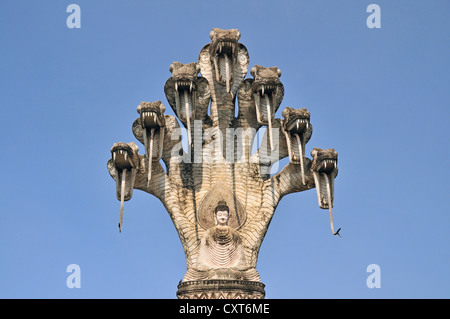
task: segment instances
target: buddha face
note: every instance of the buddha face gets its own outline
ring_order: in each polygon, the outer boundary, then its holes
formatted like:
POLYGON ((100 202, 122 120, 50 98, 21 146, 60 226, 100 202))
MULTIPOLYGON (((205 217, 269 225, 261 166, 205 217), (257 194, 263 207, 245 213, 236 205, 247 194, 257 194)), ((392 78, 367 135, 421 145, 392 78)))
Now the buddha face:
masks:
POLYGON ((228 211, 224 210, 218 210, 216 214, 216 220, 218 225, 223 226, 227 225, 228 223, 229 215, 228 211))

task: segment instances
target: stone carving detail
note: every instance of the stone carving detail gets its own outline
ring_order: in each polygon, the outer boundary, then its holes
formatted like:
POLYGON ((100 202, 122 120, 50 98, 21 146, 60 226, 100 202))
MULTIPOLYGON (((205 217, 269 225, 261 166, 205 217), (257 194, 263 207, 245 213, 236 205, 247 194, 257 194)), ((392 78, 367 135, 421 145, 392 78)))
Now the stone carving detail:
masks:
POLYGON ((167 99, 172 108, 179 119, 187 128, 188 132, 188 144, 191 145, 192 133, 191 128, 194 120, 202 120, 206 123, 210 122, 209 117, 207 113, 210 99, 210 92, 208 82, 204 77, 198 76, 201 67, 196 63, 183 64, 179 62, 173 62, 169 68, 170 72, 172 73, 172 77, 168 79, 164 87, 164 91, 167 99))
POLYGON ((302 184, 305 184, 304 156, 305 152, 305 146, 311 137, 312 133, 312 126, 310 123, 310 114, 306 108, 296 110, 286 106, 282 113, 284 119, 282 127, 282 130, 286 139, 287 148, 288 148, 289 159, 291 163, 299 164, 300 166, 302 177, 302 184))
MULTIPOLYGON (((244 253, 242 239, 238 231, 229 225, 230 213, 230 209, 225 201, 219 201, 214 210, 215 225, 208 229, 204 232, 200 241, 198 256, 195 264, 187 272, 183 281, 214 279, 260 281, 259 275, 254 267, 250 267, 246 260, 244 253)), ((239 226, 239 222, 234 224, 239 226)), ((236 212, 235 216, 239 216, 236 212)))
POLYGON ((230 280, 226 281, 222 280, 201 280, 197 281, 188 281, 180 283, 178 287, 177 295, 179 299, 262 299, 265 297, 264 284, 260 282, 248 281, 230 280))
POLYGON ((246 212, 243 205, 225 184, 219 181, 201 200, 198 210, 198 222, 204 229, 208 229, 216 225, 215 210, 218 205, 218 203, 222 201, 226 203, 229 211, 229 216, 228 225, 236 229, 238 229, 244 225, 246 220, 246 212))
POLYGON ((107 167, 117 186, 117 197, 121 202, 119 227, 122 229, 123 203, 131 198, 133 189, 144 191, 156 197, 163 203, 175 226, 184 249, 187 269, 176 295, 180 298, 263 298, 266 292, 256 269, 259 250, 279 201, 286 195, 316 188, 320 208, 329 210, 332 231, 335 235, 331 210, 333 203, 334 180, 337 175, 337 154, 333 149, 325 150, 314 148, 310 159, 305 156, 305 148, 312 135, 309 110, 285 107, 282 120, 274 117, 284 97, 284 87, 280 80, 281 72, 277 67, 254 66, 250 71, 251 78, 245 79, 249 66, 249 55, 245 46, 239 42, 240 34, 237 29, 225 30, 214 28, 210 34, 211 42, 202 48, 197 62, 187 63, 173 62, 169 68, 171 75, 164 85, 164 92, 167 100, 177 117, 164 114, 165 108, 161 101, 141 103, 138 107, 139 118, 133 122, 132 131, 145 148, 145 155, 139 155, 137 144, 114 143, 107 167), (272 166, 287 156, 290 162, 277 174, 271 175, 272 166), (252 153, 259 128, 266 128, 258 149, 252 153), (177 118, 187 131, 184 137, 177 118), (187 139, 187 148, 182 147, 183 139, 187 139))
POLYGON ((138 152, 139 148, 134 142, 128 143, 119 142, 114 144, 111 149, 112 159, 108 160, 107 166, 110 174, 116 182, 116 193, 117 199, 121 201, 120 212, 119 230, 121 231, 123 214, 124 202, 131 199, 134 187, 136 175, 139 169, 140 161, 138 152))

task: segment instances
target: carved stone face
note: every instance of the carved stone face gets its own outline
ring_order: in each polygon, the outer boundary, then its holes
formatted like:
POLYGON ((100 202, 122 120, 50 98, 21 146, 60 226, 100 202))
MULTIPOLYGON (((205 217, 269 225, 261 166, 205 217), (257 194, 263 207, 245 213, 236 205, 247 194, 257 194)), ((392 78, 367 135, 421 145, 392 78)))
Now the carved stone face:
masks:
POLYGON ((216 214, 216 221, 218 225, 223 226, 228 225, 229 215, 228 211, 224 210, 218 210, 216 214))

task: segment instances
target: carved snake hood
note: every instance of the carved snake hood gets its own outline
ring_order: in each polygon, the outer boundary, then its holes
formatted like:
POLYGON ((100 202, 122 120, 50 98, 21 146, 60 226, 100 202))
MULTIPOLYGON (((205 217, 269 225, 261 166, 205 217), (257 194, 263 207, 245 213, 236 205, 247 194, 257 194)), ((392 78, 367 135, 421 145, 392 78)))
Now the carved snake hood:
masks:
POLYGON ((188 134, 189 144, 191 144, 191 126, 194 120, 201 120, 209 123, 208 109, 210 98, 210 91, 208 81, 203 77, 198 75, 200 68, 198 64, 194 62, 188 64, 184 64, 179 62, 173 62, 169 68, 172 75, 165 83, 164 90, 166 97, 170 105, 177 116, 183 124, 188 130, 188 134))
POLYGON ((207 44, 201 49, 198 60, 201 74, 208 80, 211 93, 211 118, 214 125, 219 125, 219 117, 221 127, 229 126, 235 116, 234 101, 240 84, 244 79, 248 71, 249 63, 249 56, 246 47, 238 41, 240 37, 240 32, 236 29, 225 30, 217 28, 213 28, 210 34, 211 43, 207 44))
POLYGON ((119 230, 121 230, 122 225, 124 201, 130 200, 132 196, 137 172, 140 168, 140 160, 138 152, 139 150, 138 146, 133 142, 129 143, 120 142, 114 144, 111 149, 112 158, 107 163, 107 167, 110 174, 114 179, 116 183, 116 193, 117 199, 121 201, 120 213, 119 230))
POLYGON ((305 166, 304 162, 305 154, 305 146, 311 137, 313 129, 310 120, 310 113, 306 108, 298 109, 287 107, 283 110, 282 114, 284 118, 281 128, 286 139, 286 143, 288 150, 289 159, 291 163, 297 164, 301 164, 302 183, 305 184, 305 166))
POLYGON ((318 203, 320 208, 324 209, 328 208, 330 216, 331 231, 335 235, 333 223, 332 210, 334 199, 334 180, 338 174, 337 161, 337 152, 333 149, 324 150, 319 148, 313 148, 311 155, 313 159, 311 167, 315 182, 315 186, 317 191, 318 203))
POLYGON ((238 121, 240 126, 247 127, 252 127, 256 129, 263 125, 268 126, 270 148, 273 149, 274 143, 272 135, 272 128, 275 118, 275 114, 280 106, 284 96, 284 87, 280 80, 281 74, 281 70, 276 67, 264 67, 260 65, 255 65, 250 72, 254 79, 249 78, 242 81, 239 87, 239 104, 240 108, 238 121))

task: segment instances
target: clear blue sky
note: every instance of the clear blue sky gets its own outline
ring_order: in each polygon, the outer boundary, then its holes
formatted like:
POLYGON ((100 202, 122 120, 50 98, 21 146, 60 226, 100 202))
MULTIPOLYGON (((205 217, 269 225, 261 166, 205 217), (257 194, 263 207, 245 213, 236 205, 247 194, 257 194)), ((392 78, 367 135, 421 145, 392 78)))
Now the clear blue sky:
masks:
POLYGON ((260 251, 257 268, 266 287, 266 298, 450 298, 450 292, 450 216, 447 203, 449 186, 450 30, 450 2, 444 0, 424 1, 364 1, 163 1, 49 0, 45 1, 0 1, 0 69, 1 143, 0 298, 175 298, 176 287, 186 270, 184 253, 175 229, 163 206, 156 198, 139 191, 125 204, 123 232, 118 232, 119 203, 115 196, 115 185, 105 168, 113 142, 136 142, 130 126, 137 117, 136 107, 140 102, 161 100, 166 103, 163 87, 170 74, 168 67, 173 61, 196 62, 202 46, 210 42, 209 33, 213 27, 239 29, 250 56, 250 65, 279 66, 286 94, 276 117, 286 106, 309 109, 314 132, 306 148, 307 154, 315 147, 334 148, 339 152, 339 174, 335 182, 335 227, 341 227, 342 239, 330 234, 328 212, 318 208, 315 190, 285 196, 278 207, 260 251), (81 29, 68 29, 66 8, 72 2, 81 7, 81 29), (368 29, 366 8, 373 2, 381 7, 381 29, 368 29), (68 289, 66 266, 77 263, 81 268, 81 288, 68 289), (366 267, 377 263, 381 270, 381 288, 368 289, 366 267))

